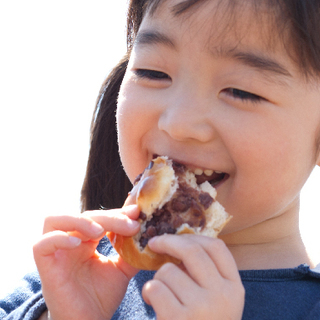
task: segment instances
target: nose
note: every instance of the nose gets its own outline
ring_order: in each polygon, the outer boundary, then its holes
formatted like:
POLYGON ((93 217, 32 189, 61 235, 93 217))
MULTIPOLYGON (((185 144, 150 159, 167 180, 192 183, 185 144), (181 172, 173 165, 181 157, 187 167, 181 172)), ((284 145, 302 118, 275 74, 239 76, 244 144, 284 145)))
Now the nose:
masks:
POLYGON ((164 109, 159 118, 158 125, 159 130, 166 132, 172 139, 179 141, 196 140, 200 142, 207 142, 214 138, 215 134, 214 126, 209 115, 210 113, 205 105, 196 101, 197 99, 185 96, 183 99, 175 99, 164 109))

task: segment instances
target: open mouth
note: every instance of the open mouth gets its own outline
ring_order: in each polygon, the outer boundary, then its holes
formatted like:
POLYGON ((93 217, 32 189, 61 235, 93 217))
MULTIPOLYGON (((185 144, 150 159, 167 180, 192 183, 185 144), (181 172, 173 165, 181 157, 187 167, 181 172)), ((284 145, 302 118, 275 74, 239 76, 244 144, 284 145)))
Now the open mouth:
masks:
MULTIPOLYGON (((191 170, 189 167, 189 170, 195 174, 196 180, 198 185, 199 185, 207 181, 214 187, 216 187, 223 182, 228 179, 229 175, 226 173, 219 171, 210 169, 206 169, 196 168, 191 170)), ((185 165, 173 160, 176 166, 181 166, 185 167, 185 165)), ((152 159, 154 159, 158 157, 159 156, 155 154, 152 159)))
POLYGON ((214 187, 215 187, 221 182, 226 180, 228 176, 226 173, 220 171, 208 170, 196 169, 195 168, 194 173, 196 177, 197 183, 199 185, 207 181, 214 187))

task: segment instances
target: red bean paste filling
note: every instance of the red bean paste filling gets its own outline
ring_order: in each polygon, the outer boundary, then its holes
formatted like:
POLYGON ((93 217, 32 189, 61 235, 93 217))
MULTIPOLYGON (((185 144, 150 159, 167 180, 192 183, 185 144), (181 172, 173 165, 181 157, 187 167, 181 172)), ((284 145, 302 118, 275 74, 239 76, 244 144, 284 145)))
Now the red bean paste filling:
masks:
MULTIPOLYGON (((173 162, 173 168, 178 178, 179 186, 173 199, 166 203, 161 209, 157 209, 152 215, 152 219, 146 222, 146 230, 142 233, 139 241, 142 248, 144 248, 152 237, 166 233, 171 234, 175 234, 177 229, 183 224, 186 223, 192 227, 199 227, 204 228, 206 221, 204 210, 208 209, 214 200, 207 192, 199 191, 192 188, 182 181, 182 176, 187 169, 185 166, 176 162, 173 162)), ((139 218, 144 221, 146 220, 147 216, 141 211, 139 218)))

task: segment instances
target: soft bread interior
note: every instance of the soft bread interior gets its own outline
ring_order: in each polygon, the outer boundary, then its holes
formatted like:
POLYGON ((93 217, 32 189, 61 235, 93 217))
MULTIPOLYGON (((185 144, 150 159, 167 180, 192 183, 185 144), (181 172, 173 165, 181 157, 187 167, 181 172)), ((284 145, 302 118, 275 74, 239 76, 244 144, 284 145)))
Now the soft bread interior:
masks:
MULTIPOLYGON (((142 222, 140 232, 133 237, 140 251, 144 249, 138 244, 142 233, 146 232, 146 224, 152 218, 152 214, 157 208, 161 209, 175 194, 179 186, 178 179, 172 166, 172 161, 166 157, 159 157, 153 161, 153 165, 145 170, 140 179, 131 192, 131 196, 136 198, 136 202, 143 213, 147 216, 146 220, 142 222)), ((225 212, 223 206, 214 200, 211 205, 205 210, 206 223, 204 227, 191 228, 186 222, 177 229, 177 234, 186 233, 190 233, 199 234, 211 237, 216 237, 230 218, 229 214, 225 212)), ((187 169, 183 175, 183 182, 186 183, 191 187, 199 191, 207 192, 215 200, 217 193, 215 188, 211 186, 209 182, 205 182, 200 185, 197 184, 195 174, 187 169)))

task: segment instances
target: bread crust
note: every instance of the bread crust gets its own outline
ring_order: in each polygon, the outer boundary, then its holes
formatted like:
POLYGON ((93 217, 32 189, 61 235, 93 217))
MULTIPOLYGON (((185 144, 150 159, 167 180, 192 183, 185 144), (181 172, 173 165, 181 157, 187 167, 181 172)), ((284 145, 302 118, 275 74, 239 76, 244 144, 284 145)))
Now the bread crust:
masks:
POLYGON ((127 237, 115 234, 111 232, 107 235, 114 248, 122 258, 126 262, 132 266, 138 269, 145 270, 157 270, 164 264, 168 262, 179 264, 180 262, 179 260, 166 254, 159 254, 152 251, 147 244, 142 252, 139 250, 137 242, 135 241, 133 237, 127 237))

